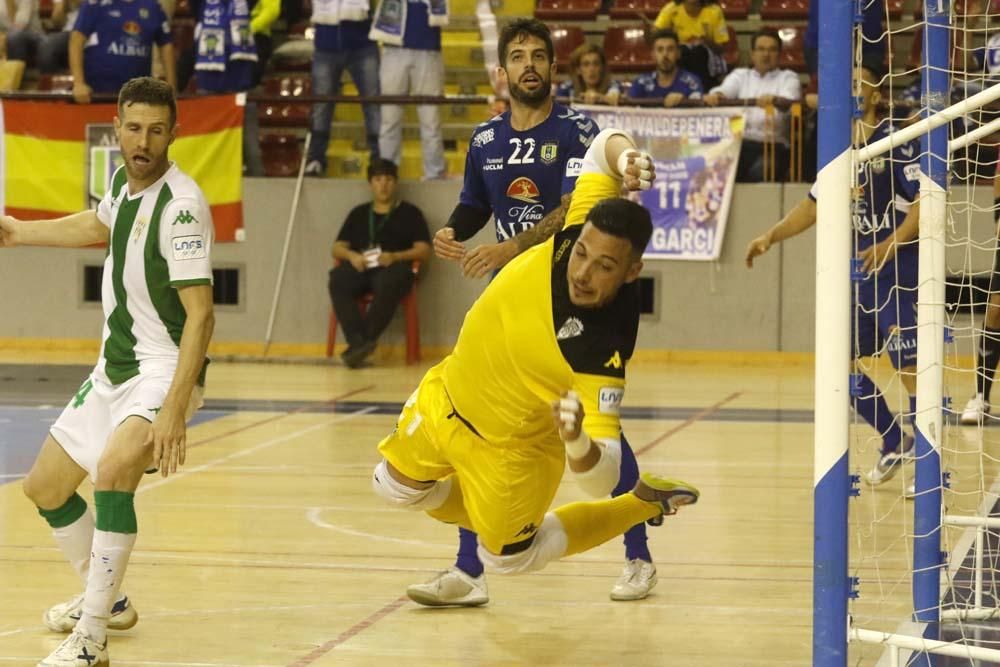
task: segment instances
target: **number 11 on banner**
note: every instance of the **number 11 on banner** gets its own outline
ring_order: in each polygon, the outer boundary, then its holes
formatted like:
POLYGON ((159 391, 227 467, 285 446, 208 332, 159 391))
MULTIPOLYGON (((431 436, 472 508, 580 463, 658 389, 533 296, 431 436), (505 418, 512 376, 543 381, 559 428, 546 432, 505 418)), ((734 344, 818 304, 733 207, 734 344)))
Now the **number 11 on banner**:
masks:
POLYGON ((655 182, 655 186, 659 192, 659 209, 665 209, 670 208, 677 209, 681 207, 680 199, 682 188, 681 182, 677 181, 670 181, 660 180, 655 182), (671 199, 668 205, 668 195, 671 199))

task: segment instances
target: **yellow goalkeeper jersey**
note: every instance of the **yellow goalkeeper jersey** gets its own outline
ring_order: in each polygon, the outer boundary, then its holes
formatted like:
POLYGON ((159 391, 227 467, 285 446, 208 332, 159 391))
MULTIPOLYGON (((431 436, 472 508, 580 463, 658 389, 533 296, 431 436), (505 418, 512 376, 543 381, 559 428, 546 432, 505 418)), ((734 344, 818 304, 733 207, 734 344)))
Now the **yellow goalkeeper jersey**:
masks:
POLYGON ((457 412, 487 441, 511 446, 557 435, 549 405, 571 388, 579 395, 585 411, 584 429, 593 438, 619 438, 620 425, 619 411, 625 388, 625 365, 634 348, 639 318, 638 284, 625 284, 613 301, 599 310, 575 307, 569 299, 567 268, 573 244, 578 237, 588 212, 598 201, 619 195, 620 182, 603 174, 585 173, 578 178, 564 229, 544 243, 530 249, 507 265, 485 290, 467 314, 453 352, 444 362, 444 385, 457 412))

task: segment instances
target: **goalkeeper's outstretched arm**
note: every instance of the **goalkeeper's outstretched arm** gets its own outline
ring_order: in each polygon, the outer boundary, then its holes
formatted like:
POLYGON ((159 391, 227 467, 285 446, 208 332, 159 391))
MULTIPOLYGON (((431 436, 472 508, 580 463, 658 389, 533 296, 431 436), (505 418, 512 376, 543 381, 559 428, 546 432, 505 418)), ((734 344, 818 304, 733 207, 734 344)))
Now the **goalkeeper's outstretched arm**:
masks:
POLYGON ((816 202, 811 197, 807 197, 801 201, 780 221, 770 228, 767 232, 751 241, 746 252, 746 264, 748 268, 752 268, 754 258, 766 253, 772 245, 799 234, 814 225, 816 221, 816 202))

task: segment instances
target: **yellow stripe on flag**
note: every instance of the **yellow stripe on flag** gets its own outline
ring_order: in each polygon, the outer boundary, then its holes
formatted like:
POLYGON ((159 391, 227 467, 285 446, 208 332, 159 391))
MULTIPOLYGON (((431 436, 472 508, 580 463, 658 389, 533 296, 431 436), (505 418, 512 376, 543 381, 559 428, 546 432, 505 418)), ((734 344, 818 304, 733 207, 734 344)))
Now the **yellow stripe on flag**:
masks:
POLYGON ((193 178, 201 187, 208 201, 212 205, 239 201, 241 197, 241 181, 242 167, 241 160, 242 144, 241 127, 187 137, 181 136, 176 139, 170 150, 170 155, 182 170, 193 178))
POLYGON ((80 210, 85 199, 84 182, 85 146, 83 142, 63 141, 8 134, 4 137, 6 158, 6 207, 71 212, 80 210), (33 164, 35 168, 25 168, 33 164))

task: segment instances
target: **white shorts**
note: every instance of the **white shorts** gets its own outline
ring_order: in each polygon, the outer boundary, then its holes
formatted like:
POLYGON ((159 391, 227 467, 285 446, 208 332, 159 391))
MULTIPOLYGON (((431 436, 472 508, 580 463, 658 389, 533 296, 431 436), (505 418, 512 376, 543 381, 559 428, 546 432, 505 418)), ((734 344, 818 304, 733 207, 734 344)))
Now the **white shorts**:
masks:
MULTIPOLYGON (((138 375, 117 386, 111 385, 92 374, 84 383, 50 429, 51 435, 70 457, 89 474, 92 481, 96 481, 98 464, 114 430, 130 416, 137 416, 152 422, 159 411, 166 397, 173 379, 173 372, 165 370, 162 374, 148 373, 138 375)), ((189 420, 203 404, 203 387, 196 386, 189 403, 185 419, 189 420)))

